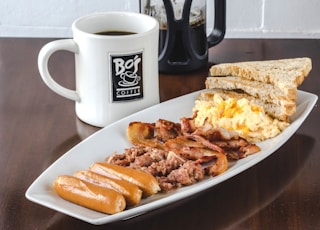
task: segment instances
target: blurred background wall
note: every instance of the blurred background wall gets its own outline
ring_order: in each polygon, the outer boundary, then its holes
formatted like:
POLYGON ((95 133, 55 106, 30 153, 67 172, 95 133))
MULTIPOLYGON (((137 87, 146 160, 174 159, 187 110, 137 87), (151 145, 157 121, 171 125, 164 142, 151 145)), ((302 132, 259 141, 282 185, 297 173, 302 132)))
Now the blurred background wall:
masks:
MULTIPOLYGON (((227 25, 226 38, 320 38, 320 0, 314 0, 227 0, 227 25)), ((94 12, 109 11, 115 10, 120 11, 128 11, 139 12, 139 0, 0 0, 0 37, 71 37, 72 34, 70 28, 72 21, 80 16, 94 12)), ((213 16, 210 12, 208 15, 208 27, 210 26, 213 16)), ((212 3, 214 0, 207 0, 212 3)))

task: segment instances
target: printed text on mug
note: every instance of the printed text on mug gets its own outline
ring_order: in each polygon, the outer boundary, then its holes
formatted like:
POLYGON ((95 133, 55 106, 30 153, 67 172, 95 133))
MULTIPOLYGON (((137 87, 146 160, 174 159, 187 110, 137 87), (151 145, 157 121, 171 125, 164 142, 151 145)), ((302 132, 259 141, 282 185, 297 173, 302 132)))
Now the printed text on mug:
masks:
POLYGON ((124 55, 110 55, 110 59, 112 79, 112 101, 125 101, 138 99, 143 98, 143 87, 142 64, 142 53, 134 53, 136 54, 124 55))

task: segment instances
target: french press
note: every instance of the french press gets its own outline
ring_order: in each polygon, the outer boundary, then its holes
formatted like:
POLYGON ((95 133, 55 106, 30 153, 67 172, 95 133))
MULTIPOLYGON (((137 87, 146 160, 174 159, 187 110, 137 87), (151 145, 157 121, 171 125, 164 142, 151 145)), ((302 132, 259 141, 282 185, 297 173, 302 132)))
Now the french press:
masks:
POLYGON ((140 0, 140 12, 151 16, 157 19, 160 25, 159 36, 159 71, 163 73, 178 73, 189 72, 200 68, 206 65, 208 61, 208 48, 212 47, 220 43, 224 38, 226 27, 226 0, 214 0, 214 20, 212 32, 207 37, 206 28, 206 14, 207 0, 140 0))

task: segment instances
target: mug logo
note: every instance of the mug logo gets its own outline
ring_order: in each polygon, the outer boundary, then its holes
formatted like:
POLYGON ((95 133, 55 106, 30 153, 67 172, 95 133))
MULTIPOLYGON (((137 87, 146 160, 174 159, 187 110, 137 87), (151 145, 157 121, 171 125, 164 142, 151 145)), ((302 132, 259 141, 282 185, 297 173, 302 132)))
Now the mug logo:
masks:
POLYGON ((143 87, 142 64, 142 52, 137 53, 126 55, 110 55, 111 68, 112 80, 112 92, 113 90, 112 97, 113 101, 125 101, 138 99, 143 97, 143 87))

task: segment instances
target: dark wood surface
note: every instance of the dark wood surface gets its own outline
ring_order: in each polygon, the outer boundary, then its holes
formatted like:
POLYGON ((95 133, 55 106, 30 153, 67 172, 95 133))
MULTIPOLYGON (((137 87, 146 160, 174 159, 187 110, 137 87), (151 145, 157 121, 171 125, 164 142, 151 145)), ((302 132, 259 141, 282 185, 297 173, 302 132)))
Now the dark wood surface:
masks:
MULTIPOLYGON (((74 110, 74 103, 55 94, 45 86, 39 75, 37 67, 37 56, 41 47, 52 39, 32 38, 0 38, 0 199, 0 229, 159 229, 309 229, 320 229, 320 134, 320 110, 317 105, 298 131, 277 151, 262 162, 225 182, 194 196, 168 206, 129 220, 98 226, 94 226, 30 202, 25 197, 26 190, 30 185, 46 168, 67 151, 85 138, 94 133, 98 129, 83 123, 76 118, 74 110)), ((227 39, 210 50, 209 64, 247 60, 260 60, 307 56, 313 59, 313 70, 299 89, 320 95, 320 40, 239 40, 227 39)), ((204 88, 204 81, 208 71, 208 67, 196 72, 182 75, 160 75, 161 102, 163 101, 204 88)), ((72 54, 60 51, 50 59, 50 71, 57 81, 70 88, 74 88, 74 64, 72 54)))

